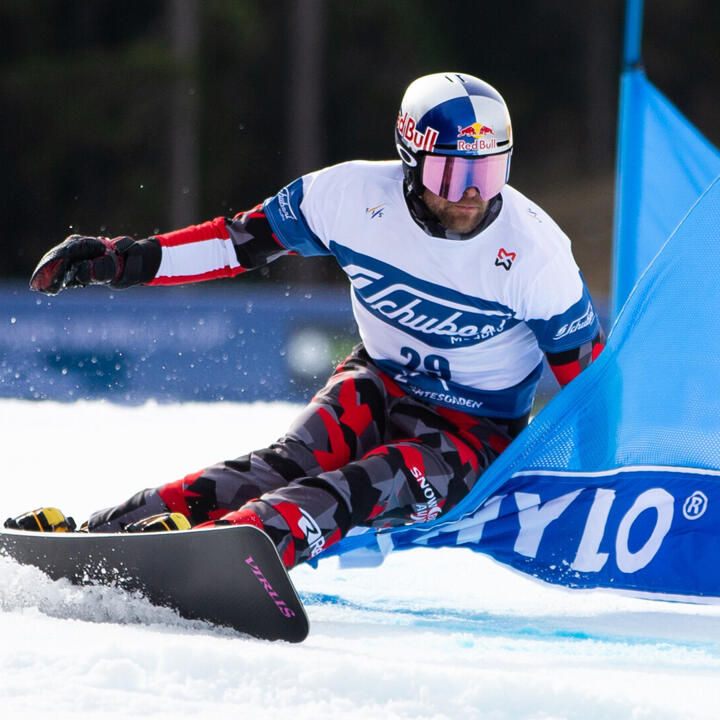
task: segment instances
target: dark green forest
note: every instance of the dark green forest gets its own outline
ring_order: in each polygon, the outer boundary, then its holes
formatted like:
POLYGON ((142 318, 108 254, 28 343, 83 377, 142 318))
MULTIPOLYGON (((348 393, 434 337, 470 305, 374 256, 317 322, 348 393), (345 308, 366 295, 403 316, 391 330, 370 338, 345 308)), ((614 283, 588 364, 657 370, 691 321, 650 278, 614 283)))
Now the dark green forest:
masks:
MULTIPOLYGON (((26 279, 42 253, 69 233, 143 236, 221 215, 230 215, 256 204, 304 171, 352 158, 394 158, 393 127, 401 94, 413 77, 431 72, 459 70, 480 76, 499 88, 510 108, 516 136, 511 183, 542 204, 571 236, 579 263, 595 291, 606 291, 611 238, 617 108, 623 17, 622 1, 514 0, 484 5, 450 0, 441 3, 424 0, 204 0, 4 0, 0 7, 0 124, 2 135, 2 277, 26 279)), ((649 78, 716 144, 720 144, 719 66, 720 4, 707 0, 648 0, 645 4, 644 58, 649 78)), ((317 260, 287 267, 283 260, 260 274, 282 282, 337 278, 333 268, 317 260)))

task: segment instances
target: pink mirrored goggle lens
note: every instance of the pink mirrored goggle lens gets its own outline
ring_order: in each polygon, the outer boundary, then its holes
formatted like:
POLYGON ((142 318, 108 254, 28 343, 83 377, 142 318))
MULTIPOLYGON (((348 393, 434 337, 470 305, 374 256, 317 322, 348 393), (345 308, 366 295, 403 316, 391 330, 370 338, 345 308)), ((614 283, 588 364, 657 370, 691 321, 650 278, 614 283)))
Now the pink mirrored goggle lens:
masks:
POLYGON ((423 158, 422 184, 432 192, 452 202, 458 201, 468 187, 475 187, 483 200, 487 201, 499 193, 507 180, 510 160, 510 152, 501 154, 476 158, 468 158, 451 156, 427 155, 423 158))

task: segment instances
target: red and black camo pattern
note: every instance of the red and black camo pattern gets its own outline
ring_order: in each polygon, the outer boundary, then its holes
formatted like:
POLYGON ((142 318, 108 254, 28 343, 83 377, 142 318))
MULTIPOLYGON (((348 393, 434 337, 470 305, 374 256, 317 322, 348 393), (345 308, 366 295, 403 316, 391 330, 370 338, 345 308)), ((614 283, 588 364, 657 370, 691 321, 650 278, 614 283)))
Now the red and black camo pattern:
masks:
POLYGON ((564 352, 556 353, 546 353, 547 360, 552 371, 561 387, 565 386, 576 377, 589 365, 596 360, 604 348, 606 340, 603 330, 601 328, 593 340, 578 347, 564 352))
POLYGON ((343 363, 297 419, 286 435, 269 447, 229 461, 222 462, 155 489, 140 492, 123 505, 94 514, 88 523, 91 531, 117 531, 143 516, 168 510, 184 513, 194 526, 254 523, 272 537, 287 568, 310 559, 346 535, 353 526, 386 527, 434 519, 458 503, 470 490, 477 479, 527 421, 523 418, 511 428, 502 422, 424 404, 411 397, 374 365, 361 347, 343 363))

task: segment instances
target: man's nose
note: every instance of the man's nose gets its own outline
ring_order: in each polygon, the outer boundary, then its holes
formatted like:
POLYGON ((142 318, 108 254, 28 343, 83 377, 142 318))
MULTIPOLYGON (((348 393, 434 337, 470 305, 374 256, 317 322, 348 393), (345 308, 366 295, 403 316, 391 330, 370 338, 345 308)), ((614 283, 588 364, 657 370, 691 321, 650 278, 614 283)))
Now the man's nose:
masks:
POLYGON ((469 186, 471 187, 466 188, 463 194, 462 199, 473 199, 479 196, 479 192, 477 188, 473 186, 469 186))

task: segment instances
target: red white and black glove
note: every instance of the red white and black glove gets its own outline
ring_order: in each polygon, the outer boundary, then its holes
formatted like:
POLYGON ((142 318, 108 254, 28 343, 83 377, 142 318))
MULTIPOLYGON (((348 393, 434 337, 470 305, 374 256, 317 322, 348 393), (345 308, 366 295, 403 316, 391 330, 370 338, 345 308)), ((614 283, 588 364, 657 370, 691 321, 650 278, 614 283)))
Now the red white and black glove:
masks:
POLYGON ((103 284, 120 289, 146 280, 140 271, 140 254, 134 250, 141 250, 141 244, 126 236, 111 238, 71 235, 43 256, 33 274, 30 281, 30 288, 53 296, 68 287, 83 287, 94 284, 103 284), (132 271, 128 273, 128 265, 132 265, 132 271), (130 254, 134 258, 128 263, 130 254))

